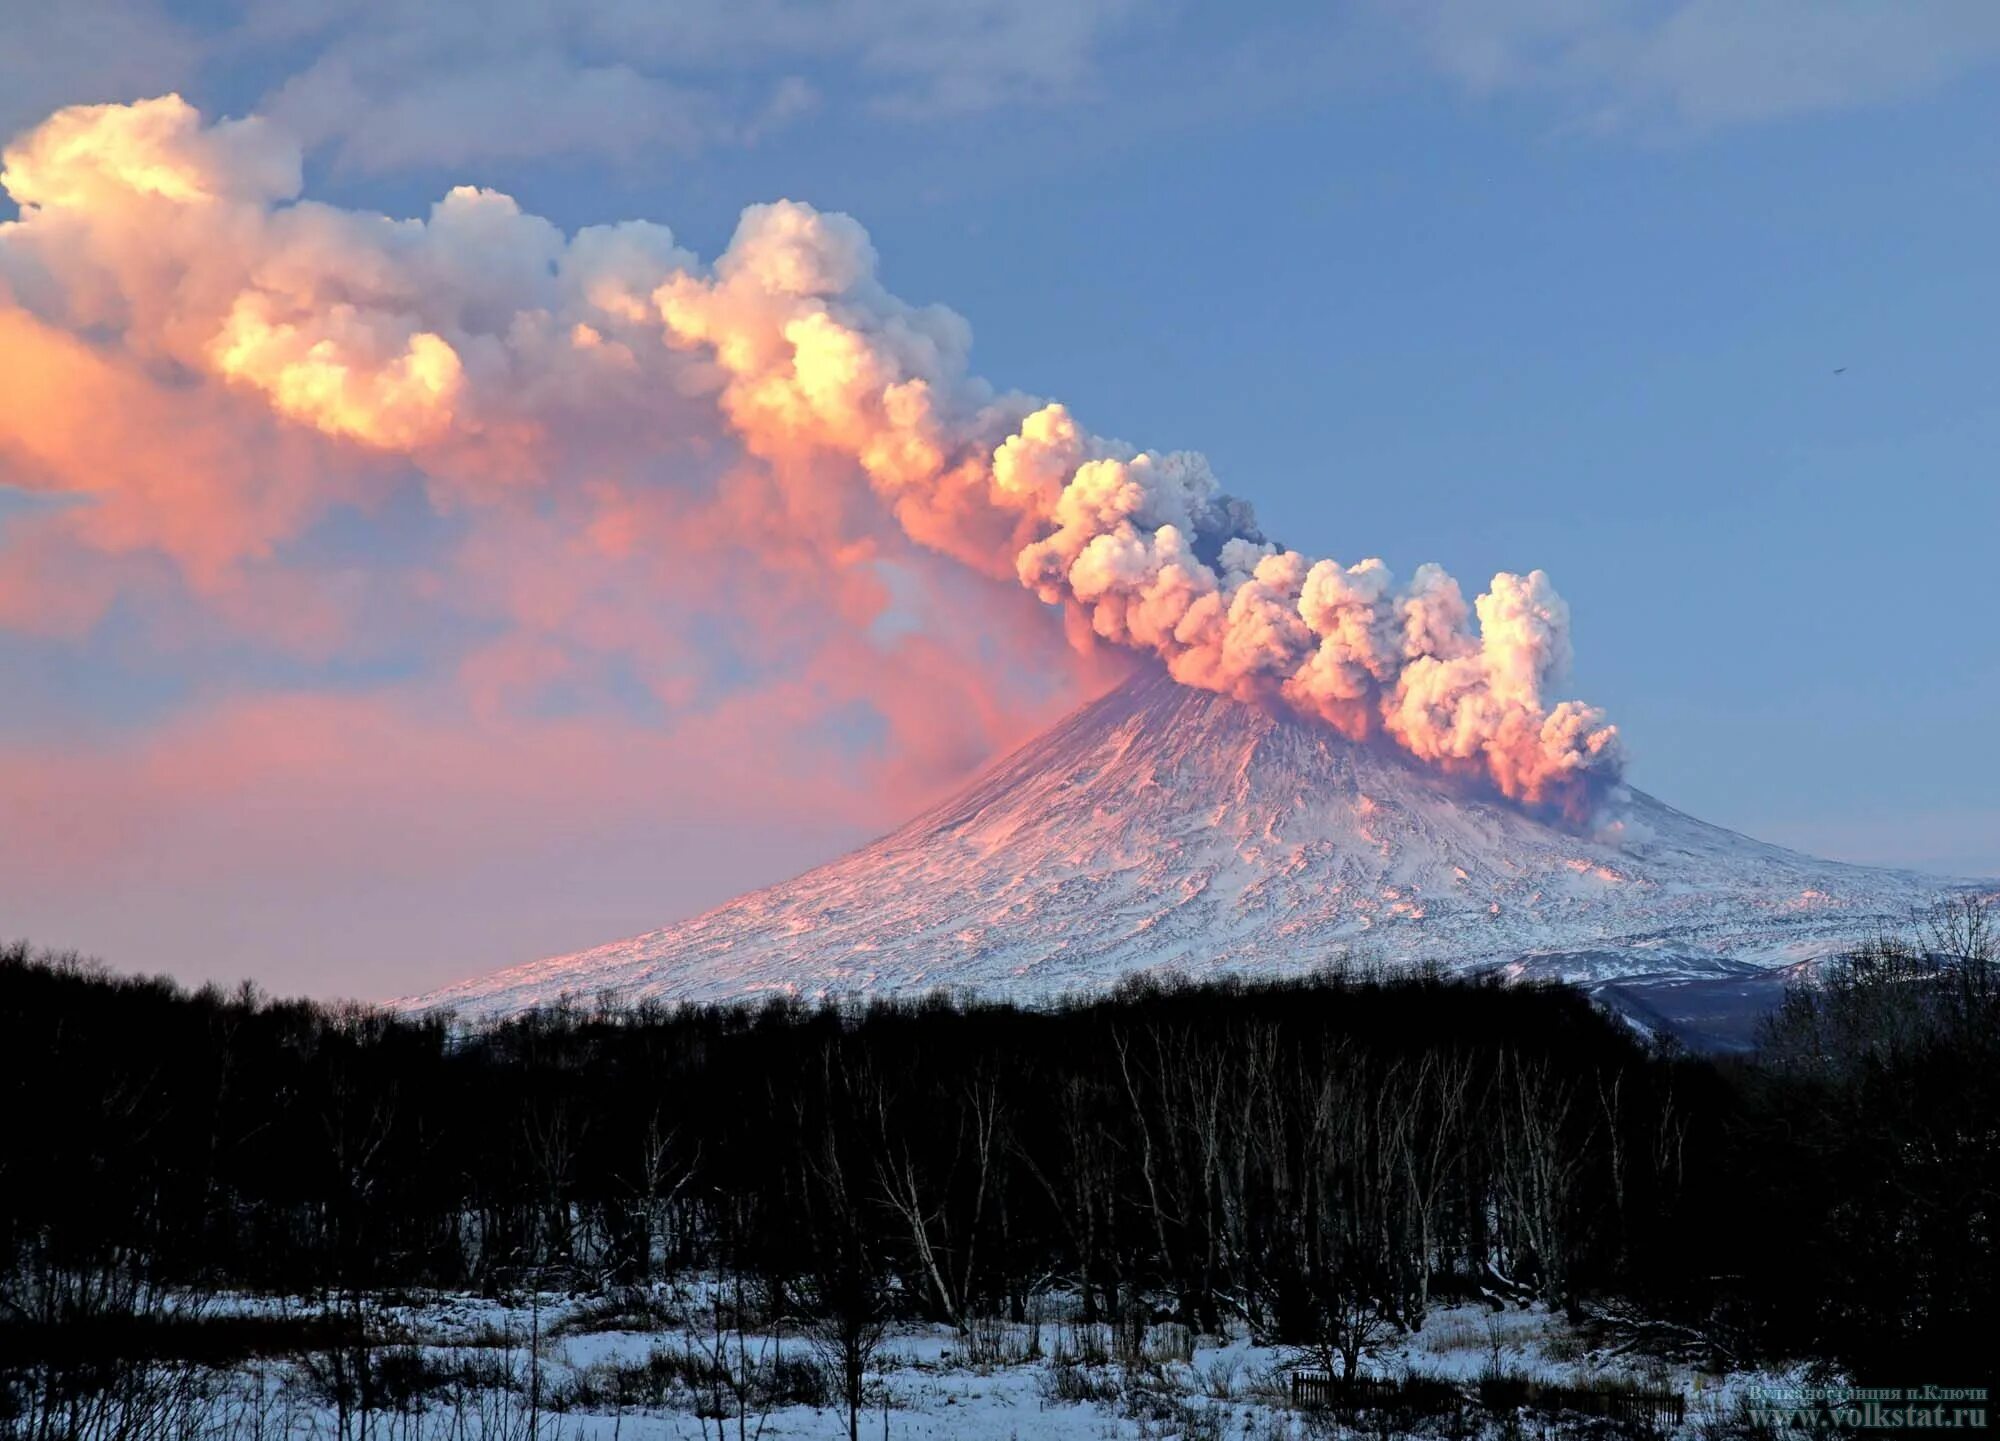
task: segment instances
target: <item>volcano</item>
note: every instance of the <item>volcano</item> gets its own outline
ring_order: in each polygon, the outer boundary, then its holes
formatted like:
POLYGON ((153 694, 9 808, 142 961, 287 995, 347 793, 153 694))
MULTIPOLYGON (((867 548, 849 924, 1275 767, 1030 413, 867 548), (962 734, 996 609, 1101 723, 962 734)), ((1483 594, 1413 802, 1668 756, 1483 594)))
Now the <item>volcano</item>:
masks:
POLYGON ((1028 999, 1105 986, 1135 972, 1294 974, 1339 961, 1426 963, 1574 980, 1610 994, 1640 1023, 1686 1030, 1686 1013, 1754 1009, 1796 965, 1891 929, 1957 886, 1934 877, 1820 860, 1699 821, 1637 790, 1619 790, 1587 830, 1531 813, 1382 747, 1348 741, 1330 727, 1143 674, 1087 704, 894 833, 822 867, 662 930, 464 982, 398 1004, 477 1017, 516 1012, 563 997, 719 1001, 776 991, 806 996, 956 989, 1028 999))

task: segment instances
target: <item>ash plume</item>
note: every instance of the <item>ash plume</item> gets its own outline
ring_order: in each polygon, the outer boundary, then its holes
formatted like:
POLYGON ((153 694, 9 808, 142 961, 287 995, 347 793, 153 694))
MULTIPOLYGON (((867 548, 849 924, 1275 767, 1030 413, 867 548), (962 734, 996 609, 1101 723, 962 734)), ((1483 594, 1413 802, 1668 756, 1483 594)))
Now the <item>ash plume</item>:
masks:
MULTIPOLYGON (((332 443, 411 461, 448 505, 587 470, 584 459, 645 442, 659 414, 702 425, 768 468, 793 508, 810 509, 858 479, 912 541, 1063 608, 1074 638, 1157 656, 1180 683, 1238 697, 1277 699, 1356 738, 1382 736, 1429 765, 1482 778, 1513 800, 1585 816, 1622 768, 1618 733, 1593 706, 1552 696, 1570 665, 1569 610, 1544 572, 1501 573, 1470 603, 1456 581, 1432 564, 1399 581, 1378 558, 1347 564, 1285 548, 1260 533, 1250 504, 1224 490, 1200 454, 1144 451, 1086 430, 1063 405, 991 388, 969 369, 969 327, 948 309, 907 305, 880 285, 873 246, 855 220, 788 200, 747 208, 726 251, 706 267, 650 222, 562 231, 491 190, 455 189, 423 220, 396 220, 302 200, 299 146, 260 118, 210 124, 178 97, 64 109, 8 147, 1 179, 22 217, 0 228, 0 312, 26 317, 7 335, 25 365, 31 348, 113 335, 128 364, 216 386, 332 443)), ((264 499, 246 515, 238 495, 209 497, 235 540, 189 539, 190 516, 147 495, 125 544, 264 547, 290 522, 264 499)), ((77 438, 17 417, 11 444, 56 467, 77 438)))

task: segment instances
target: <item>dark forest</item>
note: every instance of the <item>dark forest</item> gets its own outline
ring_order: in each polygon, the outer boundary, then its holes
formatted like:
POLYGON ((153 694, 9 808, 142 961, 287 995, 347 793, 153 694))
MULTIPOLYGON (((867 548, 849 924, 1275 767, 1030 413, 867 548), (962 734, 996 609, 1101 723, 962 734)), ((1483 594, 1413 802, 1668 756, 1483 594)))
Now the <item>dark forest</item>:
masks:
POLYGON ((2000 1292, 1992 1224, 2000 1180, 2000 1012, 1990 945, 1970 911, 1950 950, 1885 942, 1849 957, 1789 997, 1752 1058, 1718 1061, 1650 1043, 1564 987, 1338 970, 1290 983, 1148 981, 1042 1009, 957 1000, 667 1009, 578 1004, 479 1027, 126 977, 17 947, 0 958, 0 1358, 10 1384, 31 1385, 56 1356, 115 1351, 146 1297, 170 1286, 253 1289, 353 1305, 400 1288, 548 1286, 603 1292, 676 1271, 751 1278, 821 1330, 858 1375, 872 1328, 906 1315, 969 1330, 985 1317, 1021 1317, 1057 1290, 1112 1327, 1242 1325, 1348 1376, 1383 1328, 1417 1328, 1444 1298, 1625 1308, 1736 1359, 1798 1355, 1900 1379, 1981 1376, 1990 1359, 1983 1311, 2000 1292))

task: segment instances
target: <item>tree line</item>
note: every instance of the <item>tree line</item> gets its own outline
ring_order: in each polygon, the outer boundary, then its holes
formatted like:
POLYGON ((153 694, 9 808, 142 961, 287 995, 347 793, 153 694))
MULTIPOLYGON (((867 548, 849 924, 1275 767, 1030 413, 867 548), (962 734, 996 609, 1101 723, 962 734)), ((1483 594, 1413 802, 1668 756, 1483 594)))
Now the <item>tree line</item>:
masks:
POLYGON ((986 1317, 1022 1318, 1051 1291, 1075 1298, 1085 1319, 1138 1330, 1170 1321, 1207 1333, 1230 1321, 1351 1375, 1370 1342, 1450 1299, 1567 1304, 1612 1297, 1742 1352, 1811 1352, 1861 1366, 1937 1370, 1978 1361, 1978 1308, 1995 1287, 1996 1007, 1990 945, 1972 919, 1955 956, 1931 943, 1873 946, 1786 1002, 1756 1058, 1718 1063, 1648 1041, 1565 987, 1337 970, 1287 983, 1147 981, 1041 1008, 954 999, 675 1008, 572 1003, 483 1026, 133 978, 16 948, 0 958, 0 1346, 114 1316, 150 1287, 255 1288, 351 1303, 401 1287, 610 1289, 690 1272, 745 1277, 815 1324, 846 1385, 890 1318, 927 1318, 969 1331, 986 1317))

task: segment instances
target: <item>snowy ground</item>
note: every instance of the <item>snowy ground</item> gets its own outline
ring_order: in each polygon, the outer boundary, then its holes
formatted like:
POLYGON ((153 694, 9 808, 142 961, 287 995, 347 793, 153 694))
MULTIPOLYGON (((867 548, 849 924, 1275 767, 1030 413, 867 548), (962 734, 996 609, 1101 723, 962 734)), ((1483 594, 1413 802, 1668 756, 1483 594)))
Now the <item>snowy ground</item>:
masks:
MULTIPOLYGON (((1428 1434, 1441 1437, 1676 1434, 1687 1437, 1765 1434, 1745 1428, 1740 1404, 1756 1389, 1799 1384, 1799 1372, 1712 1373, 1594 1323, 1579 1328, 1540 1306, 1494 1314, 1474 1304, 1434 1311, 1420 1333, 1384 1341, 1363 1364, 1363 1374, 1387 1378, 1422 1376, 1460 1384, 1473 1396, 1480 1376, 1500 1373, 1563 1386, 1616 1378, 1687 1397, 1687 1421, 1665 1431, 1535 1413, 1498 1416, 1469 1403, 1463 1415, 1388 1426, 1386 1416, 1338 1418, 1292 1404, 1290 1380, 1297 1358, 1242 1336, 1190 1338, 1176 1328, 1157 1328, 1140 1355, 1115 1359, 1109 1331, 1058 1319, 1027 1325, 984 1324, 969 1341, 949 1328, 896 1328, 885 1334, 870 1369, 862 1437, 921 1438, 1184 1441, 1292 1441, 1344 1435, 1428 1434)), ((713 1293, 685 1286, 629 1295, 619 1304, 546 1295, 507 1303, 456 1294, 402 1299, 368 1307, 367 1330, 385 1341, 370 1363, 396 1393, 388 1409, 349 1419, 345 1434, 391 1441, 501 1437, 523 1441, 611 1441, 651 1437, 836 1438, 847 1435, 847 1416, 835 1394, 809 1395, 827 1375, 809 1337, 785 1327, 757 1323, 741 1334, 717 1319, 713 1293), (720 1377, 749 1374, 757 1392, 740 1406, 720 1377)), ((278 1356, 249 1361, 203 1381, 198 1426, 178 1433, 220 1438, 341 1436, 332 1361, 278 1356)), ((297 1302, 232 1296, 207 1303, 208 1312, 298 1317, 297 1302)))

